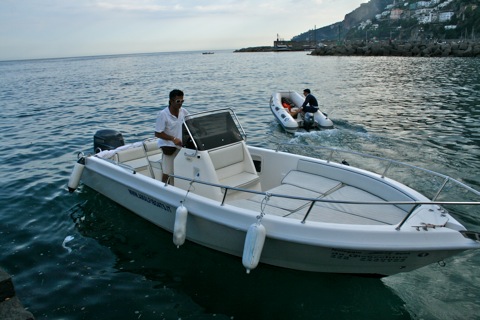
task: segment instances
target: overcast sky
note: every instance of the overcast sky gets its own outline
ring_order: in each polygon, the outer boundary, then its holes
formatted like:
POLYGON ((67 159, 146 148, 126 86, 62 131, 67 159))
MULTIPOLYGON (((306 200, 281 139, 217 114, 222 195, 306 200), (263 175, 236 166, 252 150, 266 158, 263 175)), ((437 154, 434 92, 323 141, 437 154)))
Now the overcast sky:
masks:
POLYGON ((80 56, 91 55, 201 50, 236 49, 254 46, 271 46, 277 35, 287 40, 310 29, 322 27, 343 20, 344 16, 369 0, 181 0, 0 0, 0 60, 80 56))

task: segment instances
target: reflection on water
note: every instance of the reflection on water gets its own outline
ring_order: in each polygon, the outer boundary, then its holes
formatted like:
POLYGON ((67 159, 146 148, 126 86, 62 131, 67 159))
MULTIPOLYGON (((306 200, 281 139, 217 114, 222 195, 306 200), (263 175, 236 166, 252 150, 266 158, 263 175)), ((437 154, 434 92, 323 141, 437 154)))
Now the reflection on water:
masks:
MULTIPOLYGON (((457 58, 440 59, 379 57, 315 57, 302 53, 233 53, 224 51, 211 56, 193 52, 0 62, 0 98, 2 102, 0 168, 2 214, 0 218, 1 266, 13 275, 17 293, 37 318, 88 319, 235 318, 317 319, 321 318, 356 319, 469 319, 480 313, 480 302, 472 292, 480 292, 480 252, 468 252, 446 261, 446 267, 435 265, 380 280, 340 275, 308 274, 261 265, 247 277, 239 260, 189 243, 177 250, 169 235, 87 188, 82 187, 74 194, 67 194, 66 184, 78 151, 92 152, 93 134, 100 129, 114 129, 123 133, 127 143, 152 136, 156 112, 167 104, 169 91, 175 87, 184 90, 187 109, 192 112, 224 107, 235 109, 247 133, 249 144, 270 147, 283 143, 334 147, 391 158, 444 173, 480 189, 480 60, 457 58), (301 90, 308 87, 337 127, 332 130, 287 134, 277 125, 268 108, 269 96, 277 90, 301 90), (61 245, 68 235, 74 237, 67 245, 71 253, 61 245)), ((470 229, 480 231, 479 212, 467 211, 456 216, 470 229)))
MULTIPOLYGON (((81 196, 90 199, 72 209, 71 216, 76 224, 77 231, 85 237, 94 239, 102 245, 111 249, 116 258, 114 268, 123 273, 131 273, 143 276, 152 283, 153 287, 144 291, 150 296, 158 296, 157 292, 167 292, 183 300, 178 290, 204 308, 206 313, 222 314, 235 319, 308 319, 329 318, 332 314, 345 313, 345 318, 380 319, 387 313, 390 319, 409 319, 408 313, 404 308, 401 300, 377 279, 352 276, 297 272, 263 265, 247 275, 241 262, 241 258, 225 255, 189 242, 179 249, 173 244, 172 235, 129 213, 122 208, 107 204, 108 212, 103 211, 108 200, 101 196, 97 196, 93 190, 85 188, 81 196), (383 297, 382 305, 371 299, 371 295, 383 297)), ((191 306, 192 309, 170 310, 179 312, 178 316, 195 316, 198 310, 191 306)), ((154 308, 158 313, 166 307, 154 308)))

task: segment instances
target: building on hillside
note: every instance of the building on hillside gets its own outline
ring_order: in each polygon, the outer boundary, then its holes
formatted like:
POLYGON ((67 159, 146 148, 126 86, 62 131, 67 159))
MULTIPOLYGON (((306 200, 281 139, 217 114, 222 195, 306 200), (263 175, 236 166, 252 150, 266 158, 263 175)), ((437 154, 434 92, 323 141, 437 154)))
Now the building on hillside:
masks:
POLYGON ((390 19, 393 20, 399 20, 401 17, 403 13, 403 10, 398 8, 394 9, 393 8, 390 14, 390 19))
POLYGON ((438 16, 438 20, 439 22, 443 22, 450 21, 453 16, 454 16, 454 12, 440 12, 438 16))
POLYGON ((429 1, 420 1, 416 3, 418 9, 419 8, 425 8, 430 6, 431 4, 431 2, 429 1))

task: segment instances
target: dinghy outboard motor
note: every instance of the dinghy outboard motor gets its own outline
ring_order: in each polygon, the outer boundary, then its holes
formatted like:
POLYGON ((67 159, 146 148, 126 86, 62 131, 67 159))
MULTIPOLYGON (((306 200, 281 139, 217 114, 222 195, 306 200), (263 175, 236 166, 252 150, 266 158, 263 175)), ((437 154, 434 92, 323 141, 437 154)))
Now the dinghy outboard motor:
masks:
POLYGON ((112 150, 124 145, 124 141, 123 137, 121 133, 115 130, 107 129, 103 129, 97 131, 94 136, 94 152, 97 153, 101 151, 108 150, 112 150))
POLYGON ((315 122, 313 114, 306 112, 304 118, 304 125, 303 123, 304 128, 307 132, 312 128, 314 127, 315 122))

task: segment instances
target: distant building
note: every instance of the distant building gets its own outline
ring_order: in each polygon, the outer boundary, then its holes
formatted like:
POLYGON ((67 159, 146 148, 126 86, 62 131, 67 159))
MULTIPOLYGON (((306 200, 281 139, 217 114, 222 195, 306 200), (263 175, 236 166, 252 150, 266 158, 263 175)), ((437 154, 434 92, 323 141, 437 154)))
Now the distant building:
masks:
POLYGON ((309 50, 314 49, 316 45, 315 41, 291 41, 281 40, 277 40, 275 41, 274 42, 274 50, 277 51, 298 51, 309 50))
POLYGON ((438 16, 438 20, 439 22, 443 22, 450 21, 453 16, 454 16, 454 12, 440 12, 438 16))
POLYGON ((418 8, 422 8, 429 7, 430 5, 430 1, 420 1, 416 3, 417 7, 418 8))
POLYGON ((438 8, 442 8, 447 6, 454 0, 448 0, 438 5, 438 8))
POLYGON ((403 10, 398 8, 394 9, 393 8, 390 14, 390 19, 394 20, 398 20, 400 19, 402 14, 403 14, 403 10))
POLYGON ((365 21, 360 23, 358 27, 359 30, 364 30, 366 27, 371 25, 372 23, 372 21, 371 20, 367 20, 365 21))

